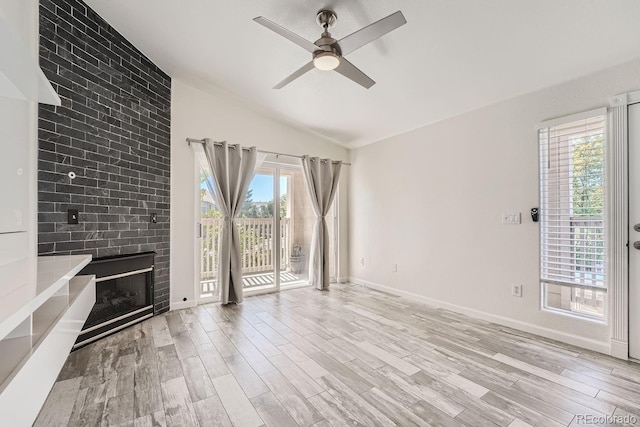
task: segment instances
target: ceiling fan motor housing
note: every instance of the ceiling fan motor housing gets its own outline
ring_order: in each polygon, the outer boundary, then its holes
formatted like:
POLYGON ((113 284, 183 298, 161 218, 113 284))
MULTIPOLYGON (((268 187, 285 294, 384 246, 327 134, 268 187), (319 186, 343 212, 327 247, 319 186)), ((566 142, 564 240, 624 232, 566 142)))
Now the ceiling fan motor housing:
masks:
POLYGON ((320 49, 313 54, 319 53, 328 52, 341 56, 341 51, 336 39, 333 38, 328 34, 325 35, 313 43, 320 49))

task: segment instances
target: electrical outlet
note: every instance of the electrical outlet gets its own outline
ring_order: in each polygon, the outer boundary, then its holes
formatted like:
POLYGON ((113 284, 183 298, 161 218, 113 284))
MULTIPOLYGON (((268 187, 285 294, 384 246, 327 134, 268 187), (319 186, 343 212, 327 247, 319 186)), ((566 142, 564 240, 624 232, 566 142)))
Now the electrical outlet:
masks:
POLYGON ((522 293, 523 289, 522 290, 522 285, 517 284, 513 284, 515 285, 512 285, 512 296, 517 297, 522 297, 522 293))
POLYGON ((363 266, 365 265, 365 258, 363 257, 361 258, 360 259, 360 265, 363 266))
POLYGON ((68 224, 73 224, 71 225, 79 224, 79 211, 76 209, 68 209, 68 224))
POLYGON ((395 272, 393 273, 398 272, 398 266, 397 264, 393 264, 392 267, 392 271, 395 272))

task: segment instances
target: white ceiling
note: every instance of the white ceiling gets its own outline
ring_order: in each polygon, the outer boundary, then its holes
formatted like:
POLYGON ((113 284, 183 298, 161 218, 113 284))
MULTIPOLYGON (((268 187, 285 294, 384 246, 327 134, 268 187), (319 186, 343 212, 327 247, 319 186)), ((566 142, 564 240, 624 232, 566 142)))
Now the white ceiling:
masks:
POLYGON ((289 0, 85 0, 88 4, 161 68, 173 77, 216 86, 285 121, 317 132, 332 140, 348 146, 360 146, 502 100, 575 78, 640 56, 640 1, 634 0, 338 0, 293 1, 289 0), (409 23, 349 55, 348 59, 378 83, 367 90, 336 73, 313 70, 281 90, 271 89, 275 84, 310 60, 310 53, 251 20, 261 15, 314 42, 320 36, 320 30, 315 21, 316 11, 326 7, 334 9, 339 17, 331 35, 339 39, 400 9, 409 23))

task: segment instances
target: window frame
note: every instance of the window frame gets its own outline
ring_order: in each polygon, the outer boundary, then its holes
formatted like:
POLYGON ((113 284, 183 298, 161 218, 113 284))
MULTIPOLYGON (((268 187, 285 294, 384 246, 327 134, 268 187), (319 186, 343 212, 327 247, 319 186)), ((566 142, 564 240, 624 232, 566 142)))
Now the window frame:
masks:
MULTIPOLYGON (((538 179, 541 220, 539 234, 539 259, 540 307, 541 311, 558 314, 600 324, 608 324, 609 300, 609 262, 610 252, 608 246, 610 227, 610 221, 608 197, 610 173, 609 168, 608 153, 610 141, 608 132, 610 123, 607 108, 601 108, 572 115, 557 118, 540 123, 537 128, 538 160, 538 179), (546 130, 547 138, 551 137, 552 128, 587 119, 595 118, 601 116, 603 120, 603 151, 602 155, 603 167, 603 228, 604 258, 603 262, 605 271, 603 280, 604 288, 594 286, 554 282, 553 280, 543 279, 543 267, 544 255, 548 252, 545 245, 545 230, 542 223, 544 186, 548 181, 544 180, 543 169, 543 155, 541 147, 542 132, 546 130), (548 285, 568 288, 572 294, 575 289, 590 290, 594 292, 604 292, 602 311, 602 315, 585 311, 572 310, 555 307, 548 304, 548 285)), ((568 200, 573 212, 572 200, 568 200)), ((572 211, 570 217, 574 216, 572 211)))

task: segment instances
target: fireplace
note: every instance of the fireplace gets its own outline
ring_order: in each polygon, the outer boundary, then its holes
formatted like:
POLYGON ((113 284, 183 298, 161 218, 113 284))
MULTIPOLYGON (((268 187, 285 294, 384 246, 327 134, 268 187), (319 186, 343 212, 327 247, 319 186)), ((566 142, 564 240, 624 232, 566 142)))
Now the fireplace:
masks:
POLYGON ((96 340, 132 325, 153 316, 154 257, 156 252, 146 252, 130 255, 120 255, 95 259, 82 270, 79 275, 96 275, 96 302, 73 348, 79 348, 96 340))

